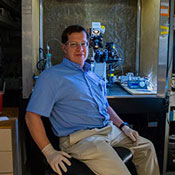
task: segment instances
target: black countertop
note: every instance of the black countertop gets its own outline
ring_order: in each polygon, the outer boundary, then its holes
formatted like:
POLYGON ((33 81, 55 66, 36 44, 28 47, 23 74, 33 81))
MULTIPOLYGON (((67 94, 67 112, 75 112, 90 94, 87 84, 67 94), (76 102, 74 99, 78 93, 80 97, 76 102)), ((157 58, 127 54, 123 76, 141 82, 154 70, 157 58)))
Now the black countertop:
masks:
POLYGON ((126 90, 121 87, 120 85, 114 84, 112 87, 107 89, 107 96, 110 106, 112 106, 114 110, 115 110, 119 113, 145 113, 149 112, 158 113, 162 112, 164 113, 167 111, 169 103, 169 99, 165 98, 162 98, 155 95, 133 95, 129 94, 126 90))

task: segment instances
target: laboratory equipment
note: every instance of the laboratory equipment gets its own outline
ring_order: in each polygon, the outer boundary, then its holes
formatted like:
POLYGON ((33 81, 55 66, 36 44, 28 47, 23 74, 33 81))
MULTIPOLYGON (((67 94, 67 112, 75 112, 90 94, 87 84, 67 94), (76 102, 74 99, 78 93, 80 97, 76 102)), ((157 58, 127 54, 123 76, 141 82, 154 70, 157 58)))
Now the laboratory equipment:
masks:
POLYGON ((111 87, 114 81, 113 80, 115 68, 123 64, 124 60, 124 55, 122 49, 113 42, 106 42, 105 47, 104 49, 103 47, 104 43, 103 42, 103 35, 105 31, 105 27, 100 25, 102 24, 99 22, 92 22, 92 27, 90 30, 90 48, 94 49, 93 50, 93 54, 91 59, 93 63, 92 64, 93 71, 104 79, 106 83, 107 87, 111 87))

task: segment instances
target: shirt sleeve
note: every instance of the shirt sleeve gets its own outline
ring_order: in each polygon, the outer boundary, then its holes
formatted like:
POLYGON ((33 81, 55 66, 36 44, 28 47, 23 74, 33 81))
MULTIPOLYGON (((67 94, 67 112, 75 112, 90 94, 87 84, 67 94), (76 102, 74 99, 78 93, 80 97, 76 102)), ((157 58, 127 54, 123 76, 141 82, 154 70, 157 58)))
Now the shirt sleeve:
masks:
POLYGON ((28 105, 26 111, 32 112, 40 115, 43 116, 49 117, 52 110, 53 106, 55 102, 55 92, 54 85, 53 76, 51 76, 48 72, 44 73, 44 71, 40 76, 36 83, 36 84, 33 91, 28 105))
POLYGON ((108 99, 107 98, 106 85, 104 81, 103 82, 104 94, 105 101, 106 107, 109 107, 108 99))

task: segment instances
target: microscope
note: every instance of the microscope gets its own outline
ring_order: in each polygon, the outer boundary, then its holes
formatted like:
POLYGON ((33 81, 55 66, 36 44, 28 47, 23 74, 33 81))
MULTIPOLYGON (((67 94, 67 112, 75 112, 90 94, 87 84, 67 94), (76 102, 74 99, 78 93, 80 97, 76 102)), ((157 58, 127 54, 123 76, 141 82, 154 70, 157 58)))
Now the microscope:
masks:
POLYGON ((106 83, 107 87, 111 87, 112 83, 113 85, 114 69, 114 64, 115 62, 115 66, 123 64, 124 60, 124 55, 122 49, 118 50, 118 48, 114 42, 108 42, 105 44, 105 48, 102 47, 104 47, 103 40, 103 35, 105 31, 105 27, 100 25, 102 24, 99 22, 92 22, 92 26, 90 30, 90 48, 92 48, 93 52, 92 59, 91 57, 92 67, 92 71, 94 72, 102 78, 106 83), (122 58, 119 53, 119 52, 122 52, 122 58))

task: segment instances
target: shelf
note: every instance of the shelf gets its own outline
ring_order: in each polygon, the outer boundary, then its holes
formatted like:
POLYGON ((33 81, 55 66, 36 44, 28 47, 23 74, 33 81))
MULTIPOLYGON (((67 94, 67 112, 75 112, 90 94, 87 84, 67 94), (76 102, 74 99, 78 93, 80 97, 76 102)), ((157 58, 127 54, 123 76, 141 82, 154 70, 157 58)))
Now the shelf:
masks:
POLYGON ((166 174, 164 175, 175 175, 175 171, 171 171, 173 172, 166 172, 166 174))
POLYGON ((19 17, 21 16, 20 10, 18 6, 18 9, 15 3, 14 5, 14 2, 10 0, 0 0, 0 6, 5 8, 15 15, 19 17))
POLYGON ((11 20, 6 17, 0 16, 0 26, 7 28, 18 29, 20 28, 20 25, 17 23, 11 20))

